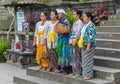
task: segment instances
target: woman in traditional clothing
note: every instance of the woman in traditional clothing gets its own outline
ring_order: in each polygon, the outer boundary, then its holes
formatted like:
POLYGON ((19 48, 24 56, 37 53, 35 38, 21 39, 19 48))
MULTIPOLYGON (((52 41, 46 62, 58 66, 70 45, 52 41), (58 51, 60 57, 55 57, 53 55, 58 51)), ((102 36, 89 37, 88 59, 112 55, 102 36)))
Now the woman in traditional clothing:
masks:
MULTIPOLYGON (((58 34, 58 43, 57 50, 56 50, 58 54, 58 63, 62 72, 64 73, 62 74, 66 74, 69 73, 70 63, 70 47, 68 43, 69 43, 69 39, 70 37, 69 33, 70 31, 65 32, 64 30, 62 33, 63 34, 58 34)), ((64 9, 57 9, 58 16, 59 20, 59 23, 62 23, 68 26, 70 26, 69 21, 65 18, 66 12, 65 13, 64 9)))
POLYGON ((49 60, 49 68, 47 70, 48 72, 52 70, 52 68, 55 72, 59 72, 58 59, 58 57, 56 51, 58 37, 56 32, 55 31, 55 25, 58 23, 57 18, 57 12, 56 11, 52 11, 50 15, 51 22, 50 20, 49 23, 47 30, 47 46, 49 50, 48 50, 50 55, 49 60))
POLYGON ((82 75, 84 80, 88 80, 92 78, 93 78, 93 72, 94 58, 93 60, 94 55, 94 51, 96 46, 96 27, 94 23, 92 21, 92 14, 89 12, 85 12, 83 15, 83 19, 84 25, 81 31, 81 35, 80 39, 78 43, 79 47, 82 47, 82 75))
POLYGON ((72 71, 72 74, 73 72, 72 77, 77 78, 75 77, 80 77, 81 73, 82 73, 81 68, 81 53, 80 49, 77 45, 78 40, 80 36, 80 32, 83 26, 83 23, 80 19, 82 12, 80 10, 77 10, 73 11, 73 16, 75 21, 73 25, 72 30, 71 36, 69 41, 69 45, 70 43, 72 47, 71 52, 71 57, 70 55, 71 59, 72 71))
POLYGON ((43 51, 44 48, 46 44, 46 40, 47 36, 46 37, 47 33, 46 35, 46 30, 48 26, 48 21, 46 20, 47 18, 47 14, 44 12, 43 11, 40 15, 40 17, 41 21, 37 22, 35 30, 34 40, 33 45, 34 47, 36 44, 37 49, 36 54, 36 60, 38 65, 39 63, 40 67, 38 70, 39 72, 39 70, 43 71, 47 69, 46 68, 48 67, 48 59, 43 59, 42 55, 43 51))

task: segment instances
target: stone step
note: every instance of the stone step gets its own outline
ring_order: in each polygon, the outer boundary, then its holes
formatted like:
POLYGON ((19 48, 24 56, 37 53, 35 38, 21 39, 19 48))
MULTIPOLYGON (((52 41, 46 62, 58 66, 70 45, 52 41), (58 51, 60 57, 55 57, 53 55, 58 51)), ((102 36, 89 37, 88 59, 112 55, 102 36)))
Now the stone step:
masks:
POLYGON ((115 33, 120 32, 120 26, 98 26, 97 28, 97 32, 115 32, 113 33, 117 32, 115 33))
POLYGON ((95 65, 98 66, 102 66, 110 68, 120 69, 120 58, 108 57, 98 56, 94 56, 95 61, 95 65))
POLYGON ((120 49, 120 45, 119 47, 120 43, 120 38, 119 40, 107 39, 96 39, 97 43, 97 47, 110 48, 120 49))
POLYGON ((96 37, 99 39, 109 39, 120 40, 120 33, 116 32, 97 32, 96 37))
POLYGON ((118 15, 120 15, 120 9, 118 9, 116 13, 118 15))
POLYGON ((120 26, 120 20, 110 20, 106 21, 102 21, 100 22, 100 26, 120 26))
POLYGON ((14 79, 14 83, 17 84, 61 84, 63 83, 54 82, 56 81, 47 80, 40 78, 35 77, 26 75, 18 75, 20 76, 15 76, 14 79))
POLYGON ((36 70, 40 67, 36 66, 38 67, 31 67, 27 69, 27 75, 29 75, 41 78, 54 81, 60 82, 64 84, 112 84, 112 82, 108 81, 103 79, 95 78, 91 80, 86 80, 88 81, 84 80, 80 79, 82 78, 73 78, 69 75, 64 75, 59 73, 49 72, 39 72, 36 70))
POLYGON ((108 48, 96 47, 95 54, 97 56, 109 57, 120 58, 120 49, 108 48))
POLYGON ((120 20, 120 15, 110 15, 109 17, 108 15, 108 20, 120 20))
POLYGON ((94 73, 95 75, 94 76, 99 78, 107 80, 112 81, 112 84, 119 84, 120 82, 119 78, 120 80, 120 69, 115 69, 109 68, 98 66, 94 66, 94 73))

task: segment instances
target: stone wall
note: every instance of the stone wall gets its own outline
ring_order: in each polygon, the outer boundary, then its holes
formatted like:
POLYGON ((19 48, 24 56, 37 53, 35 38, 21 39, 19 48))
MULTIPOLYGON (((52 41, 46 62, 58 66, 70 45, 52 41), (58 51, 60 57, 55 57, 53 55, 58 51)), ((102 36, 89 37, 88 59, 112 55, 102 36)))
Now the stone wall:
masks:
POLYGON ((11 15, 8 10, 8 9, 2 6, 0 6, 0 30, 3 31, 8 31, 11 23, 13 19, 12 13, 11 15))

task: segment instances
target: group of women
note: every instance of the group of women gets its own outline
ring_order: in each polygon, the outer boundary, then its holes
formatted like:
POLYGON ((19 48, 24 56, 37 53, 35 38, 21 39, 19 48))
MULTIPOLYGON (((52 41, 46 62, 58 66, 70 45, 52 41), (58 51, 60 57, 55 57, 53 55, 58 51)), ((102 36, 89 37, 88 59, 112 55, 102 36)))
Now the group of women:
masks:
POLYGON ((56 11, 52 11, 50 14, 50 19, 48 22, 47 18, 47 14, 44 12, 43 11, 40 15, 41 22, 40 20, 36 25, 36 26, 33 45, 35 46, 36 44, 37 48, 36 55, 36 60, 40 67, 38 70, 39 71, 46 71, 48 72, 53 71, 57 73, 61 73, 61 72, 65 74, 69 74, 74 78, 82 77, 84 80, 88 80, 92 78, 93 78, 93 71, 94 59, 93 61, 94 52, 96 45, 95 34, 96 36, 96 28, 93 22, 92 21, 92 15, 90 12, 86 12, 83 14, 78 10, 74 10, 72 11, 75 22, 73 24, 72 28, 70 28, 70 31, 66 32, 62 31, 64 32, 61 34, 55 32, 55 25, 60 22, 61 23, 67 24, 69 26, 71 25, 67 19, 65 18, 66 12, 65 13, 64 9, 57 9, 56 11), (45 48, 46 46, 48 49, 49 54, 49 58, 43 58, 43 52, 45 48), (72 74, 70 74, 71 72, 72 70, 72 74), (80 19, 81 17, 82 19, 82 20, 80 19))

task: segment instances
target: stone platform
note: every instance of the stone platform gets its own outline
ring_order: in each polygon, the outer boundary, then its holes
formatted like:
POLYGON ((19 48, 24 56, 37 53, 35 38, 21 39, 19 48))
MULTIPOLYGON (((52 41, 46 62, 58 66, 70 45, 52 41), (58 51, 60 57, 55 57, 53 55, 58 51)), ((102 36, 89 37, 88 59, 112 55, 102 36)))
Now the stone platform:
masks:
POLYGON ((6 54, 5 52, 5 56, 7 59, 7 63, 14 65, 20 68, 25 68, 37 65, 36 62, 35 58, 35 54, 34 54, 31 52, 24 52, 9 50, 7 50, 6 54))

